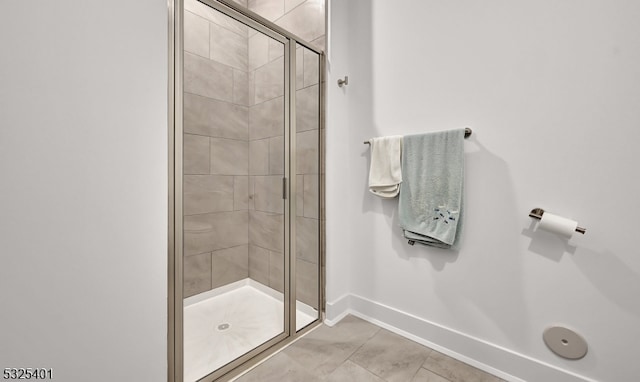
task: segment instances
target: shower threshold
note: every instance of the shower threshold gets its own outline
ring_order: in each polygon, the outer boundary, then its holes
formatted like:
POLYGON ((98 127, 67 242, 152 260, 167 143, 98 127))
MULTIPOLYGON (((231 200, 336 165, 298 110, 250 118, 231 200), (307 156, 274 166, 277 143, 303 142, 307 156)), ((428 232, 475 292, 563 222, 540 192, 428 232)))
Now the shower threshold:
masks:
MULTIPOLYGON (((214 371, 284 331, 284 313, 283 294, 251 279, 248 278, 184 299, 184 382, 193 382, 214 371)), ((318 313, 315 309, 297 300, 296 309, 296 330, 303 328, 317 319, 318 313)))

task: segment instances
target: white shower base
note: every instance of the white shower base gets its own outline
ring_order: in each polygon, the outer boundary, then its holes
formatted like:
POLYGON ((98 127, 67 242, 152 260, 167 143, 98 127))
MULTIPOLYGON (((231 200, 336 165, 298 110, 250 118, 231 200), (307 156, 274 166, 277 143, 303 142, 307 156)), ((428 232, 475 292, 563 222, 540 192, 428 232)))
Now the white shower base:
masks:
MULTIPOLYGON (((282 294, 251 279, 246 279, 185 299, 184 304, 184 381, 189 382, 196 381, 201 378, 281 333, 284 331, 284 307, 282 294)), ((318 315, 316 309, 297 301, 296 329, 298 330, 315 321, 318 315)))

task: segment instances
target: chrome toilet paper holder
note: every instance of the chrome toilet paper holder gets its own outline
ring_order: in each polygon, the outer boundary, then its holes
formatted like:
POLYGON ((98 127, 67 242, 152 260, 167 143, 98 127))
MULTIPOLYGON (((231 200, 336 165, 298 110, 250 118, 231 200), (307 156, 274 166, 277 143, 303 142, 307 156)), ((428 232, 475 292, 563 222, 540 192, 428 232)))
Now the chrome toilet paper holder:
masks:
MULTIPOLYGON (((542 217, 545 211, 541 208, 533 208, 529 214, 530 217, 538 220, 542 219, 542 217)), ((575 231, 585 235, 586 232, 586 228, 580 227, 578 226, 575 230, 575 231)))

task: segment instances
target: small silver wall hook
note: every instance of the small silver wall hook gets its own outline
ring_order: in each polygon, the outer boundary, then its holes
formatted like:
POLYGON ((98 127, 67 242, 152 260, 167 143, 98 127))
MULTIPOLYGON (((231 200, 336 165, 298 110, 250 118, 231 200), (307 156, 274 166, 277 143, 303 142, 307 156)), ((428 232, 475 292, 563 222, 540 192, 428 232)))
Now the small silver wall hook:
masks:
POLYGON ((348 76, 345 76, 344 79, 339 79, 338 78, 337 83, 339 87, 343 87, 343 85, 348 85, 348 76))

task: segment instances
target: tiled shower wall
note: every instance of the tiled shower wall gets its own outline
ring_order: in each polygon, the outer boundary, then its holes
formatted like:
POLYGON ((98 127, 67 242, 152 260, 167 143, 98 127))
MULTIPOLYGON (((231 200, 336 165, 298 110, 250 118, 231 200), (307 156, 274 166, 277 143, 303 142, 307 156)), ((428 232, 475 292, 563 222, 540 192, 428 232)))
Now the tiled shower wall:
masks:
MULTIPOLYGON (((283 216, 277 213, 283 209, 281 194, 283 168, 281 163, 283 145, 282 120, 284 85, 280 80, 284 64, 284 50, 281 44, 259 33, 249 32, 250 132, 250 186, 256 198, 250 206, 249 273, 251 278, 282 292, 284 277, 283 241, 273 243, 273 238, 282 237, 283 216), (266 241, 270 236, 272 243, 266 241)), ((320 212, 319 207, 319 84, 319 56, 309 50, 298 46, 296 50, 296 128, 297 188, 298 192, 296 224, 296 287, 297 299, 318 309, 318 280, 320 212)), ((249 0, 247 5, 250 10, 275 23, 323 50, 325 46, 325 2, 315 0, 249 0)))
POLYGON ((249 205, 249 277, 283 293, 284 281, 284 201, 282 197, 282 181, 284 174, 284 114, 285 110, 284 97, 284 45, 262 34, 251 31, 249 39, 249 111, 250 191, 251 197, 249 205))
POLYGON ((238 0, 234 0, 238 3, 248 7, 248 9, 269 20, 304 40, 313 44, 316 49, 325 50, 325 0, 250 0, 246 1, 238 0))
POLYGON ((320 122, 319 55, 312 51, 298 46, 296 64, 296 163, 297 185, 296 250, 296 293, 297 299, 317 309, 318 305, 318 289, 319 271, 321 214, 320 207, 320 163, 319 159, 320 139, 320 122))
POLYGON ((248 40, 248 28, 194 0, 185 0, 184 29, 184 214, 184 296, 188 297, 248 277, 249 173, 248 40))
MULTIPOLYGON (((284 205, 281 197, 284 168, 284 80, 284 52, 282 44, 225 17, 194 0, 185 0, 185 87, 184 110, 185 119, 184 198, 185 232, 184 293, 186 297, 248 277, 282 292, 284 284, 284 205)), ((310 51, 297 47, 297 161, 298 186, 297 247, 298 268, 296 274, 298 299, 317 308, 319 241, 319 193, 318 134, 319 120, 318 57, 310 51)), ((324 1, 291 1, 287 0, 249 1, 236 1, 324 50, 325 12, 324 1)))

